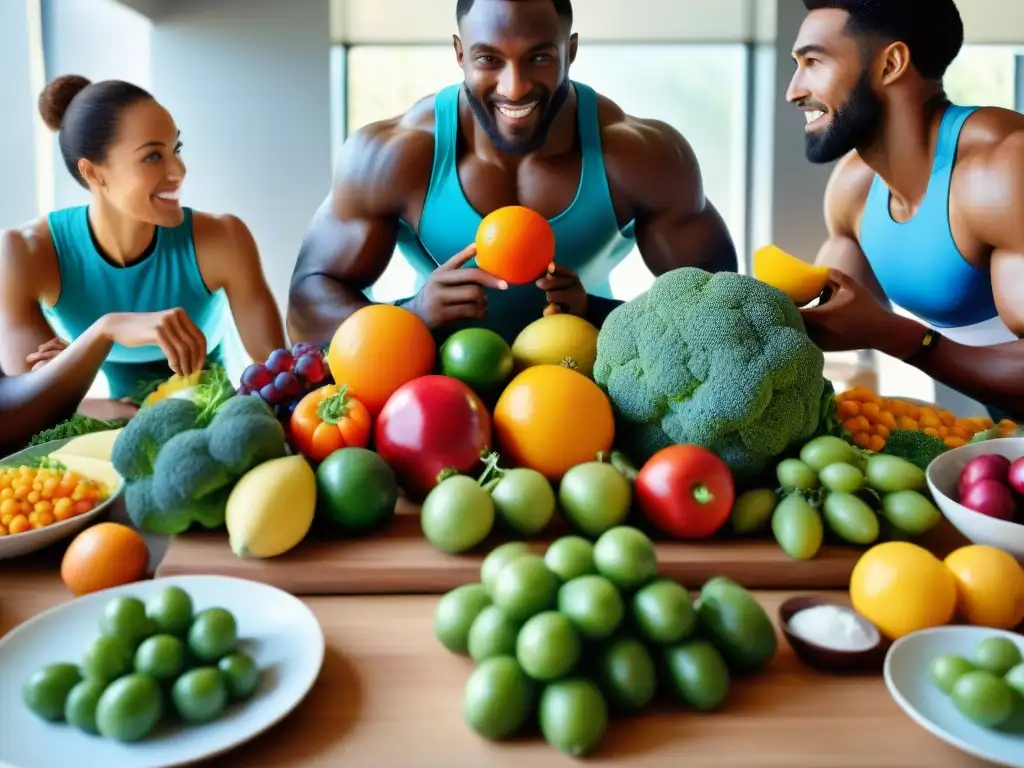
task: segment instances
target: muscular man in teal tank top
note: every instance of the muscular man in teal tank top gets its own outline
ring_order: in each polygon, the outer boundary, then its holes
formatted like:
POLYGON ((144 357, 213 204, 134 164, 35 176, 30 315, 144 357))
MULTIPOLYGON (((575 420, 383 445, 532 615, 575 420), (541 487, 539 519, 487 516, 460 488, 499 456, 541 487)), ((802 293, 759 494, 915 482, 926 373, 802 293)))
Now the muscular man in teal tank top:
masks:
POLYGON ((493 328, 509 340, 544 312, 561 311, 584 316, 599 325, 613 306, 607 278, 636 244, 653 274, 691 265, 714 271, 737 269, 735 249, 721 217, 704 195, 699 165, 689 145, 675 130, 661 122, 628 116, 615 103, 568 77, 577 46, 569 0, 459 0, 455 54, 465 80, 420 101, 405 115, 366 126, 346 141, 331 193, 312 221, 292 277, 288 322, 291 339, 325 343, 348 314, 369 303, 365 293, 382 275, 397 246, 418 272, 418 294, 401 302, 442 335, 469 324, 493 328), (506 205, 524 205, 541 213, 550 221, 556 239, 555 270, 534 284, 509 287, 472 265, 474 238, 483 216, 506 205))
POLYGON ((827 350, 876 349, 910 363, 937 380, 989 406, 993 417, 1024 417, 1024 115, 1004 109, 963 107, 951 104, 943 91, 942 76, 963 45, 963 25, 953 0, 803 0, 809 11, 793 47, 797 68, 786 98, 807 113, 806 148, 811 162, 838 161, 827 189, 825 204, 829 238, 818 255, 818 262, 832 267, 831 299, 802 312, 812 335, 827 350))
POLYGON ((179 133, 170 114, 143 89, 119 80, 92 84, 77 75, 54 79, 39 99, 45 123, 59 132, 60 149, 70 174, 93 195, 89 205, 58 210, 19 229, 0 233, 0 325, 4 329, 0 363, 9 375, 44 366, 73 341, 96 328, 105 329, 112 344, 102 367, 113 398, 119 399, 174 372, 188 374, 218 360, 227 300, 247 352, 259 361, 284 344, 283 323, 264 276, 256 246, 246 226, 234 216, 210 216, 180 205, 180 193, 185 174, 179 133))

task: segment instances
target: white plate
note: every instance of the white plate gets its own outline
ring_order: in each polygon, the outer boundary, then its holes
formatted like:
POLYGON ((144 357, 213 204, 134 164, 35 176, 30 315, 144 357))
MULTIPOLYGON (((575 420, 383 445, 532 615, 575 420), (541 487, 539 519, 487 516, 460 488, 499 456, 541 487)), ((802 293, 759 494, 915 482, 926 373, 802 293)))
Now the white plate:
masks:
POLYGON ((936 656, 948 654, 969 658, 977 644, 986 638, 997 636, 1009 638, 1024 652, 1024 636, 1015 633, 974 626, 946 626, 916 632, 899 639, 889 649, 884 664, 884 679, 892 697, 911 719, 940 739, 970 755, 1010 768, 1024 768, 1024 735, 1004 733, 974 724, 958 711, 950 700, 930 681, 929 666, 936 656))
POLYGON ((145 581, 90 594, 51 609, 23 623, 0 641, 0 763, 23 768, 67 768, 71 766, 108 766, 112 768, 159 768, 186 764, 220 754, 251 739, 280 721, 302 701, 317 679, 324 659, 325 643, 321 627, 307 605, 283 591, 257 582, 218 576, 182 576, 145 581), (179 586, 191 595, 195 610, 220 606, 232 612, 237 618, 240 648, 251 654, 261 671, 260 687, 250 701, 233 705, 213 723, 196 726, 163 725, 143 741, 127 744, 84 733, 64 723, 47 723, 24 706, 21 692, 22 682, 38 668, 57 661, 78 663, 90 642, 99 635, 98 622, 104 604, 115 595, 128 595, 147 600, 169 586, 179 586))
MULTIPOLYGON (((10 559, 32 553, 75 535, 97 521, 116 504, 124 504, 121 497, 124 485, 123 479, 116 488, 112 489, 108 498, 87 512, 64 521, 54 523, 46 527, 17 534, 0 537, 0 560, 10 559)), ((62 439, 45 443, 19 452, 0 460, 3 466, 26 464, 47 456, 67 444, 71 439, 62 439)))

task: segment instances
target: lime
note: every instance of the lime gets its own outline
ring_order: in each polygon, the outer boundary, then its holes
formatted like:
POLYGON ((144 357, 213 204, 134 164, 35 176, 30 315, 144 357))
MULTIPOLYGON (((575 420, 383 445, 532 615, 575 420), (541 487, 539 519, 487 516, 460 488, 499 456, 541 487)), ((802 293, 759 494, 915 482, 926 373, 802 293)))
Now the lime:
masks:
POLYGON ((186 648, 183 642, 178 637, 167 634, 159 634, 146 639, 136 651, 134 659, 135 672, 149 675, 160 681, 172 680, 183 672, 185 664, 186 648))
POLYGON ((563 582, 567 582, 580 576, 596 573, 593 555, 593 544, 580 536, 564 536, 551 543, 545 554, 544 559, 549 569, 563 582))
POLYGON ((964 658, 948 655, 935 657, 930 666, 930 675, 934 684, 947 695, 951 693, 957 679, 964 674, 975 669, 973 665, 964 658))
POLYGON ((574 669, 581 657, 582 647, 580 636, 566 617, 557 611, 545 611, 534 616, 525 623, 519 633, 516 644, 516 659, 527 674, 534 679, 540 681, 550 681, 566 676, 574 669))
POLYGON ((328 521, 331 527, 346 533, 362 533, 377 528, 393 518, 398 496, 398 484, 393 469, 375 452, 361 447, 346 447, 331 453, 319 466, 316 471, 318 516, 328 521))
POLYGON ((451 554, 463 553, 482 543, 492 531, 495 517, 494 507, 490 494, 480 486, 476 480, 466 475, 455 475, 444 480, 432 489, 423 502, 420 518, 423 532, 428 541, 440 551, 451 554))
POLYGON ((1013 689, 1001 678, 989 671, 977 670, 961 675, 956 681, 951 692, 951 699, 958 710, 969 719, 979 725, 990 728, 998 727, 1008 720, 1013 713, 1014 701, 1013 689))
POLYGON ((147 615, 156 626, 155 631, 180 637, 185 639, 193 617, 193 604, 190 595, 179 587, 168 587, 147 602, 146 609, 147 615))
POLYGON ((520 624, 511 620, 496 606, 490 605, 482 610, 473 623, 468 634, 467 646, 470 657, 478 663, 486 659, 499 656, 514 656, 520 624))
POLYGON ((540 612, 553 607, 556 601, 559 584, 557 577, 548 569, 543 559, 535 554, 525 554, 515 558, 499 571, 492 594, 492 601, 513 621, 523 621, 540 612))
POLYGON ((481 566, 481 581, 488 594, 493 596, 495 582, 500 571, 506 564, 520 555, 529 553, 530 549, 525 542, 510 542, 497 546, 485 557, 481 566))
POLYGON ((175 708, 182 720, 188 723, 197 724, 212 721, 224 711, 228 702, 228 687, 224 676, 217 667, 200 667, 189 671, 179 677, 174 683, 171 694, 175 708))
POLYGON ((611 705, 623 713, 635 713, 640 711, 650 703, 656 693, 657 677, 654 662, 647 648, 638 640, 631 638, 621 638, 609 644, 600 651, 597 661, 597 682, 611 705))
POLYGON ((75 685, 68 694, 65 704, 64 715, 66 722, 84 732, 95 735, 99 733, 96 720, 96 714, 99 701, 107 685, 106 681, 95 679, 86 679, 75 685))
POLYGON ((715 709, 725 700, 730 688, 730 676, 724 659, 715 647, 710 642, 700 639, 668 647, 665 652, 665 659, 669 680, 676 695, 682 702, 699 710, 708 711, 715 709))
POLYGON ((148 735, 155 727, 163 715, 164 705, 163 693, 157 681, 150 676, 134 673, 119 678, 108 685, 99 699, 96 710, 97 730, 102 736, 124 742, 138 741, 148 735))
POLYGON ((260 673, 254 659, 245 652, 235 651, 223 657, 218 663, 218 668, 224 677, 227 686, 229 697, 232 701, 241 701, 250 698, 258 688, 260 673))
POLYGON ((525 724, 531 715, 535 696, 534 685, 514 659, 508 656, 501 656, 485 660, 477 666, 468 678, 464 691, 463 710, 465 722, 474 732, 489 740, 499 740, 511 736, 525 724))
POLYGON ((1004 677, 1004 681, 1024 700, 1024 664, 1019 664, 1010 670, 1004 677))
POLYGON ((505 472, 491 491, 492 498, 497 516, 509 529, 521 535, 530 536, 540 533, 548 526, 554 516, 556 508, 556 501, 554 492, 549 481, 538 471, 526 468, 515 468, 505 472))
POLYGON ((24 683, 22 689, 23 701, 30 710, 43 719, 54 722, 60 721, 64 716, 66 700, 70 691, 83 679, 78 666, 68 663, 54 663, 46 666, 31 675, 24 683))
POLYGON ((439 354, 442 374, 460 380, 482 395, 491 394, 503 385, 512 374, 514 361, 510 347, 498 333, 485 328, 469 328, 455 332, 442 344, 439 354))
POLYGON ((657 559, 653 543, 647 536, 636 528, 621 526, 612 529, 601 535, 594 546, 594 560, 597 571, 623 590, 631 590, 641 586, 657 574, 657 559))
POLYGON ((192 654, 201 662, 215 662, 228 653, 235 650, 238 635, 237 624, 233 614, 222 608, 216 607, 204 610, 197 614, 188 634, 188 647, 192 654))
POLYGON ((582 637, 589 640, 599 640, 610 636, 619 626, 624 616, 625 608, 621 595, 612 583, 604 577, 596 575, 584 575, 564 584, 558 592, 558 608, 569 620, 582 637))
POLYGON ((621 524, 628 518, 632 494, 629 482, 621 472, 609 463, 593 461, 572 467, 562 478, 559 488, 559 503, 563 512, 572 524, 587 536, 596 537, 621 524))
POLYGON ((644 586, 634 594, 632 602, 632 614, 636 625, 644 639, 652 643, 664 645, 677 643, 687 638, 693 631, 696 625, 696 613, 689 594, 686 589, 673 580, 661 579, 644 586))
POLYGON ((105 606, 100 619, 100 630, 102 634, 118 636, 124 639, 133 649, 144 639, 155 631, 155 624, 147 615, 145 604, 136 597, 119 596, 111 599, 105 606))
POLYGON ((546 686, 540 698, 538 716, 541 731, 546 741, 555 748, 573 757, 582 757, 596 748, 606 732, 608 717, 607 705, 598 687, 588 679, 573 678, 552 683, 546 686))
POLYGON ((132 648, 122 636, 114 635, 100 635, 91 643, 84 653, 81 668, 84 677, 101 681, 105 683, 131 671, 132 665, 132 648))
POLYGON ((462 654, 468 651, 468 637, 471 626, 481 611, 491 603, 483 584, 470 584, 458 587, 450 591, 439 600, 434 612, 433 623, 435 636, 449 651, 462 654))
POLYGON ((996 675, 1002 676, 1015 666, 1023 662, 1022 654, 1018 646, 1006 637, 989 637, 979 643, 972 656, 972 663, 979 669, 991 672, 996 675))

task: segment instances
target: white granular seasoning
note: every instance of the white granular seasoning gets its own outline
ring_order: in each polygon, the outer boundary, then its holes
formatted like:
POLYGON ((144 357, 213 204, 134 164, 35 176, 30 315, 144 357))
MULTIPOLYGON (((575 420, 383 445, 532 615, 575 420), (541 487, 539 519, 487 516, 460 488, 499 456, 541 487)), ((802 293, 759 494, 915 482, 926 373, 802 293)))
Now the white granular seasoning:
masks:
POLYGON ((853 612, 841 606, 835 605, 823 604, 801 610, 789 619, 789 629, 809 642, 840 651, 856 651, 867 650, 876 644, 877 638, 853 612))

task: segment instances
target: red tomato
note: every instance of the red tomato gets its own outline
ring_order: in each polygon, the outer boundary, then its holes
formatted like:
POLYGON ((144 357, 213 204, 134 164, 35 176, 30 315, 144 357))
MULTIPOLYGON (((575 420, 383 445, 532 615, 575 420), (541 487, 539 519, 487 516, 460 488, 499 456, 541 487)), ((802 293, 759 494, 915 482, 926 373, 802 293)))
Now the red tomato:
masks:
POLYGON ((362 402, 346 394, 345 388, 332 384, 314 390, 303 397, 292 413, 289 424, 289 439, 295 449, 313 462, 321 462, 338 449, 348 447, 366 447, 369 442, 372 424, 371 416, 362 402))
POLYGON ((389 399, 378 416, 375 428, 375 446, 378 453, 394 470, 404 491, 415 500, 422 500, 437 483, 440 474, 447 470, 470 474, 479 464, 482 457, 490 448, 492 437, 492 421, 485 404, 471 388, 455 378, 438 375, 427 375, 413 380, 400 387, 389 399))
POLYGON ((690 445, 674 445, 659 451, 645 463, 635 479, 635 495, 642 511, 654 526, 672 537, 683 539, 700 539, 712 535, 725 525, 733 507, 735 492, 734 480, 726 464, 714 453, 701 447, 690 445))

